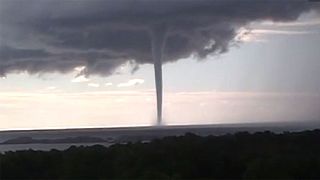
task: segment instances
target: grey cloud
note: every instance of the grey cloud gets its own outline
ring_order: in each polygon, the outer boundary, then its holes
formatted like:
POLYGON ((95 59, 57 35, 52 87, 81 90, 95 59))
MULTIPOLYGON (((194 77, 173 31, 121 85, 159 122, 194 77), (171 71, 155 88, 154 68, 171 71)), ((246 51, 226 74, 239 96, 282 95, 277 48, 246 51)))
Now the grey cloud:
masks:
POLYGON ((0 0, 0 28, 0 73, 3 75, 10 72, 26 71, 30 73, 57 72, 65 73, 77 66, 84 65, 88 68, 83 73, 88 74, 111 75, 117 67, 129 61, 134 61, 137 66, 132 71, 138 70, 138 64, 152 63, 150 32, 157 24, 164 24, 167 28, 167 37, 163 62, 175 61, 187 57, 192 54, 200 58, 204 58, 209 54, 218 54, 227 52, 236 34, 236 30, 250 22, 263 20, 282 21, 294 21, 303 13, 315 9, 319 10, 319 5, 301 0, 280 0, 276 1, 258 0, 174 0, 123 0, 119 1, 111 0, 81 0, 77 1, 33 0, 24 1, 20 0, 0 0))
POLYGON ((42 49, 27 49, 17 48, 6 46, 0 46, 0 57, 1 61, 8 61, 13 59, 14 60, 20 59, 31 58, 48 57, 49 55, 49 53, 42 49))

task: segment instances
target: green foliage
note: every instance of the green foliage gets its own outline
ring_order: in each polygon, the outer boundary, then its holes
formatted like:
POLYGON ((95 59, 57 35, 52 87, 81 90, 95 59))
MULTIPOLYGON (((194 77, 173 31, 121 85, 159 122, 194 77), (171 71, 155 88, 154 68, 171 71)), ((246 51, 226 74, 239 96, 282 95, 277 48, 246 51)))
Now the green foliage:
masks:
POLYGON ((11 152, 0 154, 1 179, 114 179, 126 179, 130 178, 141 179, 213 179, 217 179, 226 178, 231 179, 264 178, 301 179, 316 179, 320 178, 320 130, 291 133, 276 134, 269 132, 261 132, 252 134, 245 132, 237 133, 233 135, 214 136, 202 137, 189 133, 183 136, 175 137, 168 137, 161 139, 157 139, 149 143, 140 143, 116 144, 108 148, 99 145, 88 147, 81 146, 77 147, 73 146, 64 151, 51 150, 47 152, 30 150, 11 152))

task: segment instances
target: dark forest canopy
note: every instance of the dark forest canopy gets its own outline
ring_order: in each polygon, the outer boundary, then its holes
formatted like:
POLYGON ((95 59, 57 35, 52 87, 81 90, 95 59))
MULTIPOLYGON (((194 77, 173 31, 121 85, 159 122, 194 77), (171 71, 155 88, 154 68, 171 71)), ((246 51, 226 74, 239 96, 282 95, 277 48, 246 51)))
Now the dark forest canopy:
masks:
POLYGON ((277 134, 270 132, 260 132, 252 134, 245 132, 237 133, 233 135, 213 136, 203 137, 188 133, 183 136, 173 137, 168 137, 161 139, 156 139, 149 143, 140 143, 117 144, 108 148, 99 145, 88 147, 71 147, 64 151, 53 150, 46 152, 29 150, 13 152, 7 152, 0 155, 1 159, 1 179, 11 179, 15 178, 32 179, 42 178, 49 179, 65 179, 72 178, 93 179, 134 178, 138 179, 145 178, 169 179, 190 178, 261 178, 289 178, 300 179, 311 178, 315 179, 320 177, 320 129, 311 131, 277 134))

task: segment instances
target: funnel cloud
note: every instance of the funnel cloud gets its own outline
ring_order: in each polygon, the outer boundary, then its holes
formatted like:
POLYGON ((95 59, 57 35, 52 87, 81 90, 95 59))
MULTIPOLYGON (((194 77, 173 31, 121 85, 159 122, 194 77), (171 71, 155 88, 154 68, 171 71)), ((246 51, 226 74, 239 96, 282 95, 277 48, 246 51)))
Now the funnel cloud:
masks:
POLYGON ((165 46, 166 36, 167 27, 163 24, 161 24, 153 27, 151 31, 152 49, 152 54, 154 62, 155 82, 156 87, 157 105, 157 124, 159 125, 161 124, 162 116, 162 96, 163 92, 162 81, 162 62, 163 50, 165 46))
POLYGON ((86 67, 78 74, 84 76, 94 75, 108 76, 113 74, 116 68, 129 61, 134 64, 134 71, 142 64, 154 64, 157 95, 158 124, 161 124, 162 112, 162 64, 193 56, 201 60, 209 55, 216 55, 228 52, 229 47, 237 43, 235 39, 238 30, 252 22, 261 21, 287 22, 296 20, 302 14, 313 10, 319 11, 319 4, 310 2, 306 0, 281 0, 277 1, 263 0, 247 0, 243 1, 235 0, 218 1, 212 0, 173 0, 169 1, 157 0, 152 1, 146 0, 128 0, 114 1, 108 0, 72 1, 40 0, 16 1, 0 0, 0 78, 9 73, 27 72, 31 74, 37 74, 54 72, 67 73, 73 71, 75 67, 82 66, 86 67))

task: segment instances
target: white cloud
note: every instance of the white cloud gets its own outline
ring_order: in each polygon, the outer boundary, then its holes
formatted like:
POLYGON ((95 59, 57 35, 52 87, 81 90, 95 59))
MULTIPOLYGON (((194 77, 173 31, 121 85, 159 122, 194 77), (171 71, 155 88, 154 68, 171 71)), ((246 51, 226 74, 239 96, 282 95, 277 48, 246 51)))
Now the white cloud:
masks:
POLYGON ((314 32, 306 31, 299 31, 283 30, 279 30, 263 29, 254 29, 250 31, 250 33, 257 34, 268 34, 285 35, 297 35, 310 34, 314 32))
POLYGON ((137 85, 145 83, 144 82, 144 80, 142 79, 132 79, 127 82, 123 83, 120 83, 116 86, 121 87, 128 87, 137 85))
POLYGON ((81 72, 85 69, 87 68, 84 66, 78 66, 80 67, 75 67, 74 70, 78 72, 81 72))
POLYGON ((267 21, 262 23, 262 25, 270 26, 287 27, 293 27, 310 26, 316 26, 320 25, 320 19, 313 19, 313 20, 301 22, 277 22, 267 21))
POLYGON ((152 98, 148 97, 144 99, 146 100, 144 101, 151 102, 152 100, 152 98))
POLYGON ((50 86, 45 88, 47 89, 45 90, 54 90, 58 88, 54 86, 50 86))
MULTIPOLYGON (((105 127, 128 126, 151 125, 155 119, 155 93, 150 91, 124 91, 98 91, 76 92, 49 92, 37 93, 33 91, 27 92, 0 92, 0 106, 1 110, 0 119, 0 129, 28 129, 89 127, 105 127), (117 121, 106 121, 106 119, 117 119, 117 121)), ((304 93, 287 93, 265 92, 222 92, 206 91, 194 92, 168 92, 165 94, 164 109, 164 119, 166 124, 198 124, 258 122, 312 120, 318 119, 320 114, 319 110, 320 100, 320 94, 304 93)))
POLYGON ((265 35, 304 35, 309 34, 316 33, 318 32, 304 31, 285 30, 263 29, 252 29, 240 28, 237 33, 237 34, 234 39, 235 41, 242 42, 266 42, 268 41, 264 38, 262 37, 265 35))
POLYGON ((114 84, 110 82, 107 83, 105 83, 105 86, 112 86, 114 84))
POLYGON ((96 88, 100 87, 100 84, 96 83, 88 83, 89 88, 90 87, 94 87, 96 88))
POLYGON ((87 82, 91 80, 89 79, 85 76, 83 75, 81 75, 76 77, 72 80, 71 81, 71 82, 76 83, 83 82, 87 82))
POLYGON ((123 98, 118 98, 114 101, 118 103, 125 102, 127 101, 123 98))
POLYGON ((267 40, 262 38, 261 35, 252 33, 253 32, 245 28, 240 28, 237 33, 237 34, 234 39, 235 41, 242 42, 267 42, 267 40))

